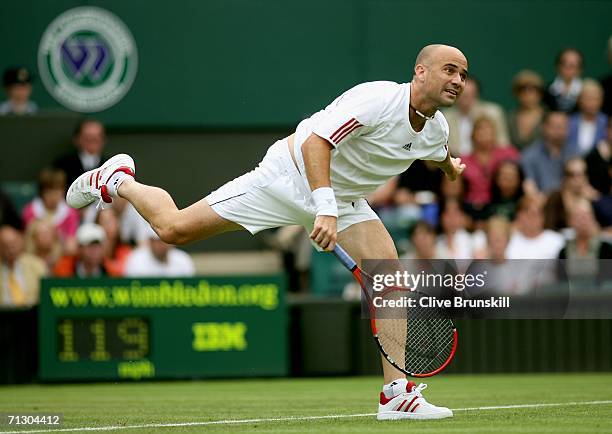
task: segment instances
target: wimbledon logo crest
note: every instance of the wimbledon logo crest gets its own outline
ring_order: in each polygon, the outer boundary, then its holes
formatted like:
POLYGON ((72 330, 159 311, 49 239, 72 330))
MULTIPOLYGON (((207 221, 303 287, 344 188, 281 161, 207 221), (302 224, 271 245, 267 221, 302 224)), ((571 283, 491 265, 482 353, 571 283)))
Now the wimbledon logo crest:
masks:
POLYGON ((122 99, 131 87, 137 71, 137 48, 131 33, 124 23, 112 13, 97 7, 79 7, 69 10, 60 15, 48 26, 41 40, 38 55, 38 65, 41 78, 46 88, 53 97, 64 106, 75 111, 88 113, 100 111, 112 106, 122 99))

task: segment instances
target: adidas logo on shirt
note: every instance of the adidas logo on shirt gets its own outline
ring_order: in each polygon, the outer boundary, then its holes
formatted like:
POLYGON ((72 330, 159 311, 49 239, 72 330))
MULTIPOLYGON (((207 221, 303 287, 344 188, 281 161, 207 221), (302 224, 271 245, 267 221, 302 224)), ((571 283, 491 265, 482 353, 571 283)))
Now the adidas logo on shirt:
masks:
POLYGON ((404 145, 401 147, 406 150, 411 151, 412 142, 409 143, 404 145))

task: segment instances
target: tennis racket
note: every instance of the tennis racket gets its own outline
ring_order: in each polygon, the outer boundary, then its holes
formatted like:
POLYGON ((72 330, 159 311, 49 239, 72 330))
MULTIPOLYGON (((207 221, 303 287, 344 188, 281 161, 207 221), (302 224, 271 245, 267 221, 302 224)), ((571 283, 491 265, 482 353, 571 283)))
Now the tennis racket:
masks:
POLYGON ((337 244, 333 253, 352 274, 360 285, 366 298, 370 314, 370 322, 372 333, 381 353, 395 367, 406 374, 413 377, 428 377, 439 373, 446 368, 454 356, 457 348, 458 335, 454 322, 439 309, 427 307, 420 307, 417 301, 414 307, 395 309, 391 318, 377 318, 377 309, 373 302, 373 295, 381 299, 377 301, 398 299, 398 296, 415 298, 417 300, 425 294, 407 288, 395 287, 386 287, 381 291, 374 291, 374 281, 373 277, 364 272, 344 249, 337 244))

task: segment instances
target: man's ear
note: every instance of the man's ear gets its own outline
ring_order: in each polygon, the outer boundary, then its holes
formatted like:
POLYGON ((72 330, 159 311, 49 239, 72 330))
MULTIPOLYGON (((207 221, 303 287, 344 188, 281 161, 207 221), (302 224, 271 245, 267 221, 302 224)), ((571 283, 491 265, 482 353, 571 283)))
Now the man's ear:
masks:
POLYGON ((414 69, 415 76, 419 82, 423 83, 425 80, 426 69, 424 65, 420 64, 417 64, 414 69))

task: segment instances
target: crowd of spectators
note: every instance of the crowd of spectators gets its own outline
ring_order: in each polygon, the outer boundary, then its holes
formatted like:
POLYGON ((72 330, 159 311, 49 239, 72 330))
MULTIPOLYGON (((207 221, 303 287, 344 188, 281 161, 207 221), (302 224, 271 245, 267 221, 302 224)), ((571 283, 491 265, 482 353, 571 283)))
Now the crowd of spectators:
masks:
MULTIPOLYGON (((444 111, 450 127, 449 147, 453 156, 460 157, 467 167, 461 179, 453 185, 426 162, 416 161, 407 172, 395 178, 372 195, 370 201, 394 236, 404 258, 417 259, 488 259, 499 262, 511 259, 612 259, 612 208, 611 171, 612 122, 609 102, 612 97, 609 77, 600 81, 582 76, 583 56, 577 49, 568 48, 561 51, 555 61, 556 76, 549 85, 534 71, 524 70, 516 74, 510 86, 517 105, 507 114, 500 105, 481 98, 481 87, 476 79, 468 78, 465 90, 453 107, 444 111)), ((612 62, 612 38, 610 52, 612 62)))
MULTIPOLYGON (((195 268, 190 256, 186 253, 161 241, 147 223, 126 200, 117 199, 111 209, 97 209, 95 204, 78 211, 69 207, 64 200, 67 186, 81 174, 98 166, 108 158, 104 151, 106 140, 105 128, 101 122, 91 119, 86 119, 79 123, 73 134, 73 148, 65 154, 59 156, 39 172, 36 196, 20 210, 16 210, 9 196, 0 190, 0 306, 23 307, 37 304, 41 277, 76 278, 126 277, 186 277, 195 275, 195 268)), ((12 115, 33 113, 17 110, 18 105, 10 100, 0 107, 10 107, 12 115)), ((16 73, 5 74, 5 87, 15 86, 12 81, 16 73)), ((12 98, 12 87, 6 94, 12 98)), ((32 84, 28 80, 29 91, 32 84)))

